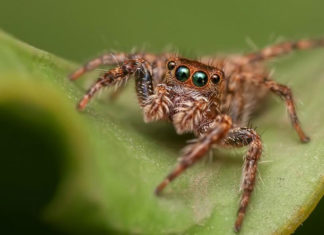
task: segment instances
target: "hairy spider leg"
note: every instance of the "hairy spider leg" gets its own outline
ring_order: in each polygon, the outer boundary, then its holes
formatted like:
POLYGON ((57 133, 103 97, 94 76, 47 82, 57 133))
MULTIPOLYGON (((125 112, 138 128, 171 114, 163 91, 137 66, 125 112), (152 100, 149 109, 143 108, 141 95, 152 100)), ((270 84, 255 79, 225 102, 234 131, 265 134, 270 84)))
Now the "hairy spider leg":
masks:
POLYGON ((196 142, 187 146, 185 148, 178 164, 174 170, 158 185, 155 191, 156 194, 160 194, 164 188, 184 171, 191 166, 200 159, 210 150, 212 145, 222 140, 222 139, 227 133, 232 126, 232 122, 230 117, 226 115, 219 115, 216 119, 215 128, 202 137, 198 138, 196 142))
POLYGON ((143 104, 148 97, 153 94, 153 89, 151 71, 151 66, 145 60, 141 59, 131 60, 125 61, 122 65, 112 69, 102 75, 89 89, 81 100, 78 105, 78 110, 83 110, 87 104, 97 91, 98 91, 102 88, 107 86, 118 85, 127 81, 127 78, 131 75, 135 75, 137 95, 140 103, 143 104))
POLYGON ((287 109, 291 122, 299 137, 301 142, 306 143, 310 141, 310 139, 304 132, 301 127, 298 117, 296 113, 295 104, 293 98, 292 92, 290 88, 284 85, 278 83, 272 80, 266 79, 264 82, 266 87, 271 91, 276 94, 280 96, 281 98, 285 100, 287 109))
POLYGON ((237 147, 250 146, 244 159, 244 165, 242 174, 241 189, 242 193, 239 207, 234 229, 237 233, 240 230, 246 211, 255 183, 257 171, 257 163, 261 156, 262 152, 262 143, 260 137, 253 129, 245 128, 234 128, 229 131, 225 139, 223 140, 222 145, 226 146, 237 147))
POLYGON ((76 80, 85 73, 89 71, 91 71, 98 67, 102 65, 119 65, 129 58, 129 57, 130 56, 125 53, 119 53, 113 54, 115 53, 111 53, 107 54, 104 54, 100 56, 89 61, 83 66, 79 68, 68 76, 72 80, 76 80))
POLYGON ((117 65, 119 66, 125 62, 123 61, 130 60, 143 59, 150 63, 153 67, 157 67, 156 73, 154 77, 159 81, 164 73, 165 61, 170 57, 169 53, 160 54, 142 53, 110 53, 108 54, 104 54, 89 61, 68 76, 72 80, 76 80, 85 73, 93 70, 102 65, 112 66, 113 65, 117 65))
POLYGON ((295 50, 303 50, 310 49, 318 47, 323 47, 324 45, 324 39, 303 39, 305 40, 300 40, 293 42, 287 42, 281 43, 267 47, 259 51, 251 53, 245 55, 245 58, 247 58, 247 63, 251 63, 261 61, 267 60, 272 58, 281 56, 289 53, 295 50))

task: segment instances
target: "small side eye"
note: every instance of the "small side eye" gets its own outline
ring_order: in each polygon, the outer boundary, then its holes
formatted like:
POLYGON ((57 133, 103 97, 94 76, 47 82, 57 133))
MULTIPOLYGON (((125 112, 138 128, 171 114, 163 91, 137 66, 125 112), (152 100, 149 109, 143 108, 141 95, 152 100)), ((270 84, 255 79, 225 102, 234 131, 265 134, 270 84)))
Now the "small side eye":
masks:
POLYGON ((171 62, 168 62, 167 66, 169 70, 173 70, 175 68, 176 64, 174 61, 169 61, 171 62))
POLYGON ((205 86, 206 85, 208 81, 208 77, 205 72, 199 71, 198 71, 194 73, 192 77, 193 82, 196 86, 201 87, 205 86))
POLYGON ((212 83, 217 84, 220 82, 220 76, 217 74, 215 74, 211 76, 211 79, 212 83))
POLYGON ((182 82, 186 81, 190 76, 190 71, 188 67, 184 66, 179 66, 176 71, 175 73, 176 79, 182 82))

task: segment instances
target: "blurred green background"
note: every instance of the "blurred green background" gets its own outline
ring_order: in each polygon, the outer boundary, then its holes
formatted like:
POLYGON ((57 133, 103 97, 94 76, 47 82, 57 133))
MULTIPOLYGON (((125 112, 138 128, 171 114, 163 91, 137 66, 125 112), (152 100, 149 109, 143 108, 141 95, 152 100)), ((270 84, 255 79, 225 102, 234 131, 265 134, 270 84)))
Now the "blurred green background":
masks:
MULTIPOLYGON (((269 1, 261 0, 229 1, 172 1, 168 0, 158 1, 104 1, 94 0, 90 1, 34 0, 27 1, 9 0, 1 0, 0 7, 0 28, 12 34, 23 41, 62 57, 78 62, 83 62, 105 51, 130 51, 135 48, 156 52, 160 52, 170 48, 187 55, 213 54, 219 52, 241 52, 256 49, 283 39, 293 39, 315 37, 324 35, 324 1, 320 0, 298 1, 289 0, 283 1, 277 0, 269 1)), ((308 234, 324 230, 321 215, 324 216, 324 203, 322 202, 302 227, 298 229, 296 234, 308 234)), ((34 135, 43 135, 40 130, 34 135)))
POLYGON ((158 1, 107 1, 102 0, 84 1, 71 0, 67 1, 58 0, 18 1, 1 0, 0 14, 0 26, 25 41, 31 44, 63 57, 81 62, 105 50, 122 50, 129 51, 135 47, 156 51, 162 51, 169 46, 173 46, 182 52, 197 54, 234 51, 234 52, 251 49, 247 40, 251 40, 259 47, 272 43, 281 38, 291 39, 295 38, 321 36, 324 30, 323 25, 324 20, 323 9, 324 3, 320 0, 301 1, 295 0, 279 1, 252 0, 238 1, 172 1, 168 0, 158 1))

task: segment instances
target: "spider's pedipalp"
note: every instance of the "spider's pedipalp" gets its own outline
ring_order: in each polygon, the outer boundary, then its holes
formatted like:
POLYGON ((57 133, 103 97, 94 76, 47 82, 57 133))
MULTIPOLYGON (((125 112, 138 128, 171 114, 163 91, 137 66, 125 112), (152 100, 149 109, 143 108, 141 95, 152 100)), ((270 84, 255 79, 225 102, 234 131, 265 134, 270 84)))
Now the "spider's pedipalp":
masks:
POLYGON ((204 115, 209 107, 209 101, 201 96, 200 100, 199 98, 195 100, 191 101, 184 102, 182 105, 177 108, 177 112, 174 116, 173 119, 173 123, 175 127, 178 134, 182 134, 186 132, 191 132, 196 130, 204 119, 204 115))
POLYGON ((155 89, 154 94, 151 95, 147 97, 147 99, 143 102, 141 102, 143 109, 144 117, 144 121, 147 122, 155 121, 163 119, 167 119, 168 116, 170 112, 170 108, 173 107, 173 104, 169 96, 170 96, 167 86, 163 84, 159 84, 155 89))

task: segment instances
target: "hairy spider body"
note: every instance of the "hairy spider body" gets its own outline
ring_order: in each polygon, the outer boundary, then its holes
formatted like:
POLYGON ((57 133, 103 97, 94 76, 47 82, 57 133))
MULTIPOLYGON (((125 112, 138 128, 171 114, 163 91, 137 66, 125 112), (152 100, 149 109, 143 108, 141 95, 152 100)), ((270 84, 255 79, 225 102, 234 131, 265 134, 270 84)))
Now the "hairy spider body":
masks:
POLYGON ((235 226, 235 232, 240 230, 256 179, 257 165, 262 153, 262 143, 259 135, 253 129, 246 127, 248 121, 255 108, 270 91, 279 96, 285 101, 292 124, 302 142, 308 142, 309 139, 301 128, 296 112, 291 90, 286 86, 278 83, 271 79, 269 73, 264 65, 264 60, 283 55, 297 49, 308 49, 324 45, 324 40, 299 40, 301 41, 283 43, 268 47, 258 52, 242 55, 231 55, 223 57, 203 57, 200 62, 165 54, 158 55, 146 53, 130 54, 121 53, 113 54, 106 54, 91 61, 70 75, 70 79, 75 80, 86 72, 92 70, 101 65, 112 65, 117 66, 102 74, 97 81, 87 92, 78 105, 79 110, 83 110, 89 101, 97 91, 106 86, 119 86, 127 81, 130 76, 135 76, 136 91, 139 103, 143 110, 145 122, 164 120, 172 122, 178 134, 193 132, 197 137, 196 141, 185 147, 179 162, 175 169, 157 186, 156 191, 157 195, 173 180, 185 170, 204 156, 213 146, 224 147, 238 147, 249 146, 244 161, 241 188, 242 194, 235 226))

